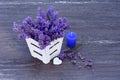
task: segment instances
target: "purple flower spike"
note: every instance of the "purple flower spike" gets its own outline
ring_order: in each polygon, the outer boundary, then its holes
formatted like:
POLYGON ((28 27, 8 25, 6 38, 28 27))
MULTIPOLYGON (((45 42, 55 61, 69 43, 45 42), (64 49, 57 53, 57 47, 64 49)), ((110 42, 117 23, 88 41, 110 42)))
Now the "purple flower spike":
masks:
POLYGON ((47 18, 51 21, 52 21, 56 20, 57 16, 58 13, 54 11, 54 9, 55 8, 52 7, 48 8, 47 14, 47 18))
POLYGON ((66 54, 63 49, 62 51, 61 49, 61 52, 59 56, 58 57, 62 60, 66 58, 66 54))
POLYGON ((38 10, 38 15, 44 18, 45 16, 45 15, 41 7, 39 7, 38 10))
POLYGON ((13 24, 13 31, 18 32, 19 32, 19 28, 17 24, 16 23, 15 21, 13 24))
POLYGON ((77 61, 75 60, 71 60, 71 63, 74 65, 78 64, 77 63, 77 61))
POLYGON ((82 53, 78 52, 77 54, 80 59, 84 62, 85 61, 85 57, 80 54, 82 53))
POLYGON ((67 58, 70 59, 74 58, 75 56, 74 52, 70 52, 72 53, 67 53, 67 58))
POLYGON ((79 51, 77 54, 78 56, 82 54, 80 53, 79 51))
POLYGON ((58 16, 58 12, 54 10, 54 8, 53 7, 49 7, 47 11, 48 12, 45 12, 41 9, 43 8, 38 8, 38 14, 36 18, 37 19, 33 19, 29 16, 23 20, 22 24, 19 25, 14 22, 13 26, 13 30, 16 32, 19 32, 18 36, 20 39, 24 39, 28 37, 33 39, 39 42, 40 47, 43 49, 51 43, 49 42, 51 42, 56 39, 60 38, 64 36, 64 32, 67 28, 67 25, 70 25, 66 22, 68 21, 64 18, 59 18, 58 16))
POLYGON ((83 67, 80 65, 79 64, 78 69, 81 69, 83 67))
POLYGON ((28 36, 27 35, 23 33, 22 33, 18 35, 18 38, 23 40, 24 39, 28 36))
POLYGON ((73 59, 76 60, 77 60, 77 57, 75 55, 73 59))
POLYGON ((93 64, 94 63, 90 60, 85 63, 85 67, 90 68, 92 68, 93 64))

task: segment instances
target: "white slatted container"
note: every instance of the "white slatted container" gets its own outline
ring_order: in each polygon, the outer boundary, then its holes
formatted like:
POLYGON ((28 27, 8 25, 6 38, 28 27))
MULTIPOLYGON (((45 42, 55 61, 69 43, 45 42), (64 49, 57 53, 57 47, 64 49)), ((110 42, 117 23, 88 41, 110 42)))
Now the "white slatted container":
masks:
POLYGON ((51 61, 50 60, 59 55, 61 50, 63 39, 64 38, 59 38, 56 40, 52 41, 50 45, 46 46, 42 51, 39 47, 39 43, 33 39, 31 38, 26 38, 26 41, 30 51, 31 55, 35 58, 37 58, 43 62, 43 63, 47 64, 51 61))

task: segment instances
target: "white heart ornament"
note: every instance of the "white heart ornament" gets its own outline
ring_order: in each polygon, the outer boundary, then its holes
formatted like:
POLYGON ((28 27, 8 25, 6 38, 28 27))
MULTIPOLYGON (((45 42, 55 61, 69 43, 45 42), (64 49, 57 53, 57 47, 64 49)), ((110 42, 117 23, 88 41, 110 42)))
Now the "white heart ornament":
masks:
POLYGON ((62 60, 60 60, 57 56, 55 59, 54 57, 53 63, 54 65, 58 65, 62 64, 62 60))

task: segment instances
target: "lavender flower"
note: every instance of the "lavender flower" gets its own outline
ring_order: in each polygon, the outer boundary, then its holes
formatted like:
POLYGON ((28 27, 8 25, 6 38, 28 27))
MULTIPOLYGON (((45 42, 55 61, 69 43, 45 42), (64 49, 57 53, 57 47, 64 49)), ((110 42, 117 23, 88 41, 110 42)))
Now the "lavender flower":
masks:
POLYGON ((39 7, 38 10, 38 14, 36 18, 37 19, 33 19, 29 16, 23 20, 22 24, 19 25, 14 22, 13 25, 13 29, 15 32, 19 32, 18 37, 21 39, 25 39, 29 37, 39 42, 40 48, 43 49, 48 45, 49 45, 51 41, 55 40, 55 39, 63 37, 64 35, 65 30, 67 30, 69 26, 69 24, 68 24, 66 19, 64 18, 59 18, 58 16, 58 12, 54 10, 54 8, 53 7, 49 7, 47 11, 48 12, 44 12, 42 9, 42 8, 39 7))
POLYGON ((79 64, 78 69, 81 69, 83 67, 80 65, 79 64))
POLYGON ((41 7, 39 7, 38 10, 38 16, 42 16, 40 17, 45 18, 45 14, 41 7))
POLYGON ((83 67, 79 64, 78 60, 79 62, 78 58, 79 59, 83 62, 85 62, 85 67, 88 68, 92 68, 93 64, 94 63, 90 60, 86 62, 86 60, 84 56, 81 56, 83 55, 79 52, 75 53, 77 52, 73 51, 69 48, 62 50, 59 56, 58 56, 61 60, 68 59, 73 65, 77 65, 77 68, 80 69, 83 67), (78 62, 78 63, 77 64, 77 62, 78 62))
POLYGON ((53 7, 49 7, 46 15, 47 15, 47 19, 51 21, 53 21, 57 19, 58 14, 56 11, 55 12, 53 7))
POLYGON ((63 49, 58 57, 60 57, 58 58, 62 60, 67 57, 66 56, 66 55, 64 51, 63 49))
POLYGON ((80 59, 84 62, 85 61, 85 57, 82 55, 81 54, 79 51, 77 54, 80 59))
POLYGON ((13 25, 13 31, 18 32, 19 32, 19 25, 14 22, 13 25))
POLYGON ((90 68, 92 68, 93 64, 94 63, 90 60, 85 63, 85 67, 90 68))
POLYGON ((69 59, 73 59, 75 57, 75 53, 73 52, 69 53, 67 53, 67 58, 69 59))
POLYGON ((78 64, 77 63, 77 61, 75 60, 71 60, 71 63, 74 65, 78 64))
POLYGON ((22 33, 18 35, 18 38, 21 39, 25 39, 26 38, 26 34, 24 33, 22 33))

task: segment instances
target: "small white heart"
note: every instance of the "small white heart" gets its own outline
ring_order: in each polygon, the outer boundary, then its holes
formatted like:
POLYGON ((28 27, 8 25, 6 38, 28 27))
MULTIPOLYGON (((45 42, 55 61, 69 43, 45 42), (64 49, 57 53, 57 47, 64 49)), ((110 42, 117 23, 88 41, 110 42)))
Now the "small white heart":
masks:
POLYGON ((54 65, 58 65, 62 64, 62 60, 60 60, 57 56, 55 59, 54 57, 53 63, 54 65))

